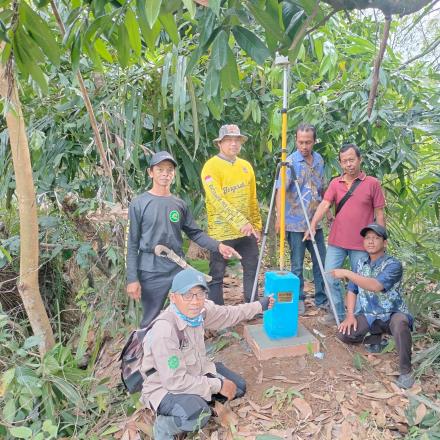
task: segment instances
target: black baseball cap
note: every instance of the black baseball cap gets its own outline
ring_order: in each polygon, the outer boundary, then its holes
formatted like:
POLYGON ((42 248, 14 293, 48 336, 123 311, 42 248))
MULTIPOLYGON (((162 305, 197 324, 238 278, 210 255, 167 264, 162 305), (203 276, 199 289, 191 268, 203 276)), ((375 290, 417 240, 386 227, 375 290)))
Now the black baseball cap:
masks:
POLYGON ((386 229, 382 226, 376 223, 372 223, 363 228, 360 232, 361 236, 365 237, 368 231, 370 230, 374 231, 377 235, 381 236, 384 240, 388 240, 388 235, 386 229))
POLYGON ((153 154, 150 161, 150 167, 151 167, 158 164, 163 161, 167 160, 173 163, 176 168, 178 166, 177 162, 169 152, 165 151, 160 151, 158 152, 153 154))

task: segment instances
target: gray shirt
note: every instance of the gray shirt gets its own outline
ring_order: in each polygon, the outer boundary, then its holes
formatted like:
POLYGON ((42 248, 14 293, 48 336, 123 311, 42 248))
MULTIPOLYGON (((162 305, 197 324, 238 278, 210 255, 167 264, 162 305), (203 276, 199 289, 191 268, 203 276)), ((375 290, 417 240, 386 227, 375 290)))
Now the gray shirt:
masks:
POLYGON ((194 220, 185 202, 174 195, 166 196, 157 196, 146 192, 132 200, 129 209, 129 228, 127 240, 127 284, 138 280, 138 270, 153 272, 168 272, 177 268, 174 263, 163 257, 158 257, 153 253, 155 246, 159 244, 167 246, 177 254, 183 256, 182 245, 183 241, 181 232, 184 231, 189 238, 200 246, 211 251, 218 251, 219 242, 213 239, 201 230, 194 220))

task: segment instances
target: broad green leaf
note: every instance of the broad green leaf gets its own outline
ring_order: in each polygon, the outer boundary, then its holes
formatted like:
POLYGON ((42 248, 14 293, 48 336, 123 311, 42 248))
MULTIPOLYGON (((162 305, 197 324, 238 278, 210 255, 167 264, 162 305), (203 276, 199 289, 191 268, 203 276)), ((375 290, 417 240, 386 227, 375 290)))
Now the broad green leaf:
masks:
POLYGON ((53 424, 54 423, 50 420, 45 420, 42 427, 43 431, 54 437, 56 437, 56 436, 58 432, 58 426, 53 424))
POLYGON ((292 17, 286 29, 286 34, 287 32, 293 41, 293 39, 298 31, 304 18, 304 11, 300 10, 295 14, 292 17))
POLYGON ((186 58, 183 56, 178 56, 177 58, 176 69, 174 77, 173 91, 174 89, 173 98, 173 119, 175 127, 177 132, 184 117, 186 100, 186 83, 184 75, 186 68, 186 58))
POLYGON ((77 349, 75 357, 76 362, 78 362, 82 359, 85 354, 87 350, 87 337, 93 316, 91 313, 89 313, 84 324, 82 326, 79 340, 77 345, 77 349))
POLYGON ((225 65, 226 65, 227 61, 227 51, 229 47, 228 40, 228 36, 224 30, 221 30, 218 34, 213 43, 211 51, 211 57, 213 65, 216 70, 222 70, 225 65))
POLYGON ((7 399, 6 403, 3 408, 3 416, 6 422, 11 423, 13 422, 15 418, 16 410, 15 400, 14 398, 11 398, 7 399))
POLYGON ((288 57, 291 64, 293 64, 297 59, 299 54, 302 50, 304 37, 302 37, 298 43, 293 49, 288 52, 288 57))
POLYGON ((211 59, 209 66, 205 82, 205 89, 204 87, 206 99, 209 101, 213 97, 217 96, 219 87, 220 78, 220 74, 213 66, 212 60, 211 59))
POLYGON ((117 56, 120 64, 123 68, 127 67, 129 63, 130 47, 128 33, 126 26, 122 22, 118 27, 118 37, 116 41, 117 56))
POLYGON ((82 408, 84 404, 82 398, 78 392, 70 383, 63 379, 59 377, 55 376, 51 376, 49 379, 53 384, 65 397, 69 402, 81 408, 82 408))
POLYGON ((200 136, 198 116, 197 105, 197 100, 195 91, 194 86, 192 80, 190 76, 186 77, 187 83, 188 93, 190 97, 191 104, 192 118, 193 123, 194 141, 194 149, 193 160, 195 159, 197 151, 199 146, 200 140, 200 136))
POLYGON ((219 16, 220 12, 221 2, 221 0, 209 0, 208 3, 209 8, 211 8, 213 12, 214 12, 216 16, 219 16))
POLYGON ((125 25, 127 29, 129 38, 130 44, 136 57, 139 57, 141 53, 141 40, 139 31, 139 27, 134 13, 131 8, 128 8, 126 13, 125 20, 125 25))
POLYGON ((11 368, 3 373, 1 380, 1 384, 0 388, 2 391, 2 393, 0 393, 0 396, 3 396, 6 390, 14 378, 15 376, 15 368, 11 368))
POLYGON ((22 348, 26 350, 33 347, 37 346, 41 343, 42 339, 41 336, 37 336, 33 335, 33 336, 28 337, 25 341, 22 347, 22 348))
MULTIPOLYGON (((88 41, 85 41, 83 45, 84 48, 86 52, 92 61, 94 66, 97 71, 102 72, 104 71, 100 56, 99 55, 96 49, 94 44, 92 44, 88 41)), ((59 248, 59 253, 62 249, 62 246, 60 250, 59 248)))
POLYGON ((317 1, 318 0, 299 0, 300 5, 302 6, 307 14, 307 15, 311 15, 312 12, 316 5, 317 1))
POLYGON ((33 61, 36 63, 40 63, 44 62, 45 58, 43 53, 38 45, 33 40, 22 26, 19 25, 15 33, 14 38, 14 42, 16 47, 18 47, 22 54, 25 54, 28 58, 24 57, 23 62, 33 61))
POLYGON ((113 58, 110 52, 109 52, 105 43, 102 39, 97 39, 94 44, 94 46, 98 54, 106 61, 111 63, 113 62, 113 58))
POLYGON ((193 19, 195 16, 196 9, 196 5, 194 1, 192 0, 183 0, 183 3, 189 13, 191 18, 193 19))
POLYGON ((102 436, 106 436, 117 432, 121 430, 122 429, 118 426, 111 426, 105 430, 102 434, 102 436))
POLYGON ((270 56, 270 52, 268 49, 256 35, 250 31, 240 26, 236 26, 232 28, 233 34, 237 42, 242 49, 258 64, 263 65, 265 60, 270 56))
POLYGON ((259 24, 265 29, 267 33, 276 38, 277 41, 282 42, 285 38, 283 30, 280 26, 278 18, 278 15, 276 16, 271 15, 267 10, 263 10, 257 3, 247 2, 246 1, 246 5, 259 24))
POLYGON ((332 66, 331 58, 329 55, 325 55, 320 65, 319 74, 320 76, 324 76, 329 70, 332 66))
POLYGON ((20 2, 19 10, 20 18, 25 25, 30 35, 41 48, 49 60, 54 64, 58 66, 60 62, 60 51, 54 34, 43 19, 28 6, 26 2, 20 2))
POLYGON ((150 30, 151 29, 159 16, 160 9, 162 2, 162 0, 148 0, 143 2, 138 2, 138 6, 139 4, 140 3, 144 3, 144 6, 147 19, 150 30))
POLYGON ((2 254, 8 262, 11 262, 12 260, 12 258, 10 254, 6 249, 1 246, 0 247, 0 254, 2 254))
POLYGON ((227 52, 227 62, 225 66, 221 71, 220 75, 221 79, 221 83, 224 90, 229 90, 231 91, 240 87, 240 83, 239 78, 238 69, 234 54, 228 45, 227 52))
POLYGON ((216 120, 220 120, 222 114, 224 103, 223 99, 219 98, 221 97, 217 97, 212 99, 208 102, 208 107, 211 112, 211 113, 216 120))
POLYGON ((159 16, 159 20, 162 25, 166 31, 174 45, 178 45, 180 39, 177 27, 174 16, 173 14, 164 14, 159 16))
POLYGON ((93 41, 97 37, 106 32, 110 30, 110 29, 113 24, 111 17, 107 15, 99 17, 93 21, 87 29, 83 36, 83 40, 93 41))
POLYGON ((148 22, 144 6, 143 0, 136 0, 137 9, 138 17, 138 21, 141 31, 142 35, 150 50, 154 51, 156 46, 156 42, 159 35, 161 29, 161 25, 160 21, 156 21, 152 28, 150 28, 148 22))
POLYGON ((31 429, 27 427, 11 427, 13 428, 9 428, 10 434, 16 438, 23 439, 27 439, 31 438, 33 433, 31 429))
POLYGON ((71 53, 72 73, 76 73, 79 67, 80 58, 81 52, 82 40, 81 42, 82 37, 81 32, 78 31, 73 42, 73 44, 71 49, 71 53))
MULTIPOLYGON (((43 72, 37 63, 33 59, 30 47, 25 44, 22 39, 17 44, 17 39, 19 34, 20 33, 16 32, 13 41, 13 45, 16 63, 18 68, 25 76, 30 75, 37 84, 45 94, 48 93, 48 87, 46 78, 43 72)), ((25 35, 24 31, 22 34, 25 35)))
POLYGON ((165 57, 164 62, 164 64, 162 70, 161 86, 162 104, 163 108, 166 109, 167 107, 168 82, 170 69, 171 67, 173 55, 172 52, 168 52, 165 57))
POLYGON ((216 18, 212 10, 207 8, 204 15, 199 22, 198 27, 200 31, 199 46, 202 46, 206 44, 210 38, 213 32, 215 26, 216 18))
POLYGON ((317 58, 321 63, 323 56, 323 41, 321 37, 317 37, 319 38, 314 38, 313 41, 315 52, 317 58))

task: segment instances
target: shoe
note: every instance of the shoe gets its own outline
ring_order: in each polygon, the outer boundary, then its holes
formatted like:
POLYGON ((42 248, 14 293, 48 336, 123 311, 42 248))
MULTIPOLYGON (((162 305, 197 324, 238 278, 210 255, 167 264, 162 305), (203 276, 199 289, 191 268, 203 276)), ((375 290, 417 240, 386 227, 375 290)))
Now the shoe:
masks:
POLYGON ((377 354, 382 352, 384 348, 388 345, 388 340, 382 340, 380 343, 376 344, 365 344, 365 348, 369 353, 373 353, 377 354))
POLYGON ((410 388, 414 385, 415 381, 411 373, 407 373, 405 374, 401 374, 395 382, 397 386, 404 389, 408 389, 410 388))
POLYGON ((336 325, 336 321, 333 315, 334 314, 328 313, 327 314, 319 318, 318 317, 318 322, 325 325, 330 326, 336 325))
POLYGON ((305 314, 305 304, 304 300, 299 300, 298 308, 298 312, 299 316, 301 316, 305 314))

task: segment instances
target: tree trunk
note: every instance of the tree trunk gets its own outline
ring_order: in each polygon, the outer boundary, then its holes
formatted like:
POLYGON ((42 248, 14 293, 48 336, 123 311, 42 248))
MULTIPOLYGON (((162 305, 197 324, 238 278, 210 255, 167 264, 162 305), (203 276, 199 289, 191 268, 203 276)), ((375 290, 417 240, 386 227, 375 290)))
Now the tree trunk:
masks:
MULTIPOLYGON (((41 338, 39 349, 41 354, 46 353, 55 343, 51 326, 40 294, 38 280, 39 258, 39 242, 37 209, 30 156, 24 120, 15 82, 12 74, 0 62, 0 93, 4 100, 4 108, 7 109, 6 122, 9 134, 16 184, 16 192, 18 200, 20 225, 20 273, 18 289, 34 334, 41 338)), ((0 53, 3 51, 3 44, 0 53)))

